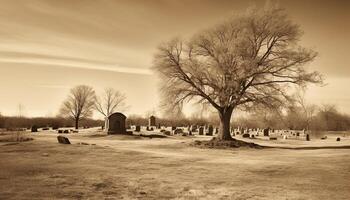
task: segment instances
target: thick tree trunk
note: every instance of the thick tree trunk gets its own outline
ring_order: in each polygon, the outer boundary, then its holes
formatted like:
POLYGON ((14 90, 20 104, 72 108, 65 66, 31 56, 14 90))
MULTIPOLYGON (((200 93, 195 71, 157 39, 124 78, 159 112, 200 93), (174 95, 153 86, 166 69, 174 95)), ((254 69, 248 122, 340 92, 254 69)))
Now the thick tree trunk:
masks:
POLYGON ((224 111, 219 111, 220 120, 220 124, 218 138, 220 140, 232 140, 232 138, 230 132, 230 122, 233 109, 231 108, 227 109, 222 110, 224 111))
POLYGON ((79 119, 77 119, 79 118, 75 119, 75 129, 78 129, 79 127, 79 119))

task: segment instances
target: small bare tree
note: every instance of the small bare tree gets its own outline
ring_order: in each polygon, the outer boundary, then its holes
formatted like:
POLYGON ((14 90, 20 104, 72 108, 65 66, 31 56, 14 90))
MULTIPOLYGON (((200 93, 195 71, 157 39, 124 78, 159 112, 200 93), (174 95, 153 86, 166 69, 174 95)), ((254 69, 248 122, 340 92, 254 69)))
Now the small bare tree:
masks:
POLYGON ((303 92, 297 92, 296 95, 296 102, 300 107, 302 111, 302 115, 303 125, 305 131, 309 131, 312 121, 316 114, 317 108, 317 106, 313 104, 308 104, 305 99, 305 93, 303 92))
POLYGON ((70 90, 70 94, 66 100, 64 101, 60 110, 60 114, 63 116, 72 118, 75 122, 75 128, 78 129, 79 127, 79 122, 81 119, 91 117, 93 113, 93 109, 95 104, 95 93, 92 87, 84 85, 80 85, 75 87, 70 90))
POLYGON ((95 105, 95 109, 105 117, 105 128, 108 128, 108 116, 117 111, 125 111, 128 107, 125 102, 126 98, 125 94, 122 93, 112 88, 106 88, 101 96, 102 97, 96 97, 95 105))
POLYGON ((253 9, 246 13, 230 19, 215 27, 199 33, 187 41, 175 39, 160 46, 154 60, 154 69, 163 78, 161 91, 163 98, 168 105, 181 107, 184 102, 193 101, 209 104, 219 112, 220 121, 219 140, 231 140, 230 129, 230 121, 233 111, 238 108, 248 108, 258 104, 273 107, 281 104, 290 97, 287 89, 290 84, 304 86, 308 83, 322 83, 322 78, 318 72, 308 72, 303 66, 314 59, 317 55, 314 51, 298 46, 298 42, 302 34, 299 26, 291 22, 283 10, 278 8, 261 9, 253 9))

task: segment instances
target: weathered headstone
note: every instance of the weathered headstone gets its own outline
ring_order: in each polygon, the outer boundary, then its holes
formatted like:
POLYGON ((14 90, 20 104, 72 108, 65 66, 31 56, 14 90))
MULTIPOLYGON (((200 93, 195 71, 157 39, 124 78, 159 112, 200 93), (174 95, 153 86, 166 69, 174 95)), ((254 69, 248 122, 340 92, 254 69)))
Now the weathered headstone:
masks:
POLYGON ((153 115, 149 117, 149 126, 156 126, 156 120, 155 115, 154 117, 153 115))
POLYGON ((68 138, 63 136, 57 136, 57 139, 60 144, 71 144, 68 138))
POLYGON ((34 124, 31 128, 31 132, 38 132, 38 127, 35 125, 34 124))
POLYGON ((136 125, 135 127, 135 131, 138 132, 140 132, 141 128, 139 125, 136 125))
POLYGON ((183 130, 179 128, 174 130, 174 134, 179 134, 183 133, 183 130))
POLYGON ((125 127, 126 116, 124 114, 118 112, 111 114, 108 118, 108 134, 126 134, 126 125, 125 127))
POLYGON ((166 135, 171 135, 171 132, 169 131, 164 131, 163 133, 166 135))
POLYGON ((246 133, 245 133, 241 136, 244 138, 249 138, 250 136, 250 134, 246 133))
POLYGON ((204 133, 204 128, 205 127, 201 126, 199 128, 199 135, 203 135, 204 133))
POLYGON ((213 127, 214 126, 210 125, 207 130, 206 136, 207 135, 212 136, 213 134, 213 127))
POLYGON ((269 136, 269 129, 264 129, 263 132, 264 136, 269 136))
POLYGON ((336 141, 341 141, 340 137, 337 137, 336 141))
POLYGON ((310 135, 308 134, 306 134, 306 141, 310 141, 310 135))

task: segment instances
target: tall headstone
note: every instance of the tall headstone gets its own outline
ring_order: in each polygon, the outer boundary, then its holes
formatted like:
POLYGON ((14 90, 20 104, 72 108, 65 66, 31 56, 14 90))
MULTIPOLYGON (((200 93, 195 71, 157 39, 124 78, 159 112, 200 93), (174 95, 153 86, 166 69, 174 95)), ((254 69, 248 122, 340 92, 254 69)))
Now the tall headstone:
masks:
POLYGON ((310 141, 310 135, 308 134, 306 134, 306 141, 310 141))
POLYGON ((208 128, 206 135, 212 136, 213 134, 213 127, 211 124, 208 128))
POLYGON ((126 124, 125 126, 126 116, 124 114, 117 112, 112 114, 108 117, 108 134, 125 134, 126 132, 126 124))
POLYGON ((153 116, 150 116, 149 121, 149 126, 156 126, 156 120, 155 116, 151 115, 153 116))
POLYGON ((140 132, 141 128, 140 125, 136 125, 135 127, 135 131, 138 132, 140 132))
POLYGON ((264 136, 269 136, 269 129, 267 128, 268 129, 264 129, 263 132, 264 136))
POLYGON ((203 135, 204 133, 204 128, 205 127, 201 126, 199 128, 199 135, 203 135))

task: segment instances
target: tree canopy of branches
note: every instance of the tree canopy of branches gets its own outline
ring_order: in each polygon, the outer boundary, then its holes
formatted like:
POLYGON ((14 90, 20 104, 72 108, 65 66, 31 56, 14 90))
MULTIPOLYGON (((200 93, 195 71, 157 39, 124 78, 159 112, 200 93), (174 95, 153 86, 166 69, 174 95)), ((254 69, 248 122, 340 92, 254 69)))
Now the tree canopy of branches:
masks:
POLYGON ((220 121, 219 140, 231 140, 230 129, 230 121, 233 111, 238 108, 248 109, 258 104, 271 107, 278 106, 290 98, 287 90, 290 85, 304 86, 310 83, 322 83, 322 76, 317 72, 308 72, 303 66, 310 62, 316 57, 317 53, 312 50, 301 47, 298 43, 302 34, 299 26, 290 21, 284 10, 279 8, 266 8, 264 9, 252 9, 243 14, 235 16, 217 26, 198 33, 188 40, 174 39, 159 46, 158 50, 154 58, 154 70, 162 77, 161 89, 163 101, 172 106, 180 106, 189 101, 195 101, 209 104, 219 112, 220 121))
POLYGON ((108 122, 108 116, 117 111, 123 111, 127 109, 126 102, 125 104, 126 97, 125 95, 118 91, 112 88, 106 88, 104 91, 103 95, 100 97, 96 97, 95 105, 95 109, 105 117, 105 128, 107 129, 109 125, 108 122))
POLYGON ((92 87, 84 85, 80 85, 75 87, 70 90, 70 93, 66 100, 64 101, 60 110, 60 113, 62 116, 69 117, 75 120, 75 128, 78 129, 79 127, 79 122, 81 119, 91 117, 93 113, 93 109, 95 104, 95 93, 92 87))
POLYGON ((111 114, 117 111, 125 111, 127 108, 125 100, 126 100, 126 96, 120 92, 112 88, 106 88, 104 91, 103 95, 100 97, 96 97, 95 108, 98 112, 100 112, 103 116, 107 117, 111 114))

